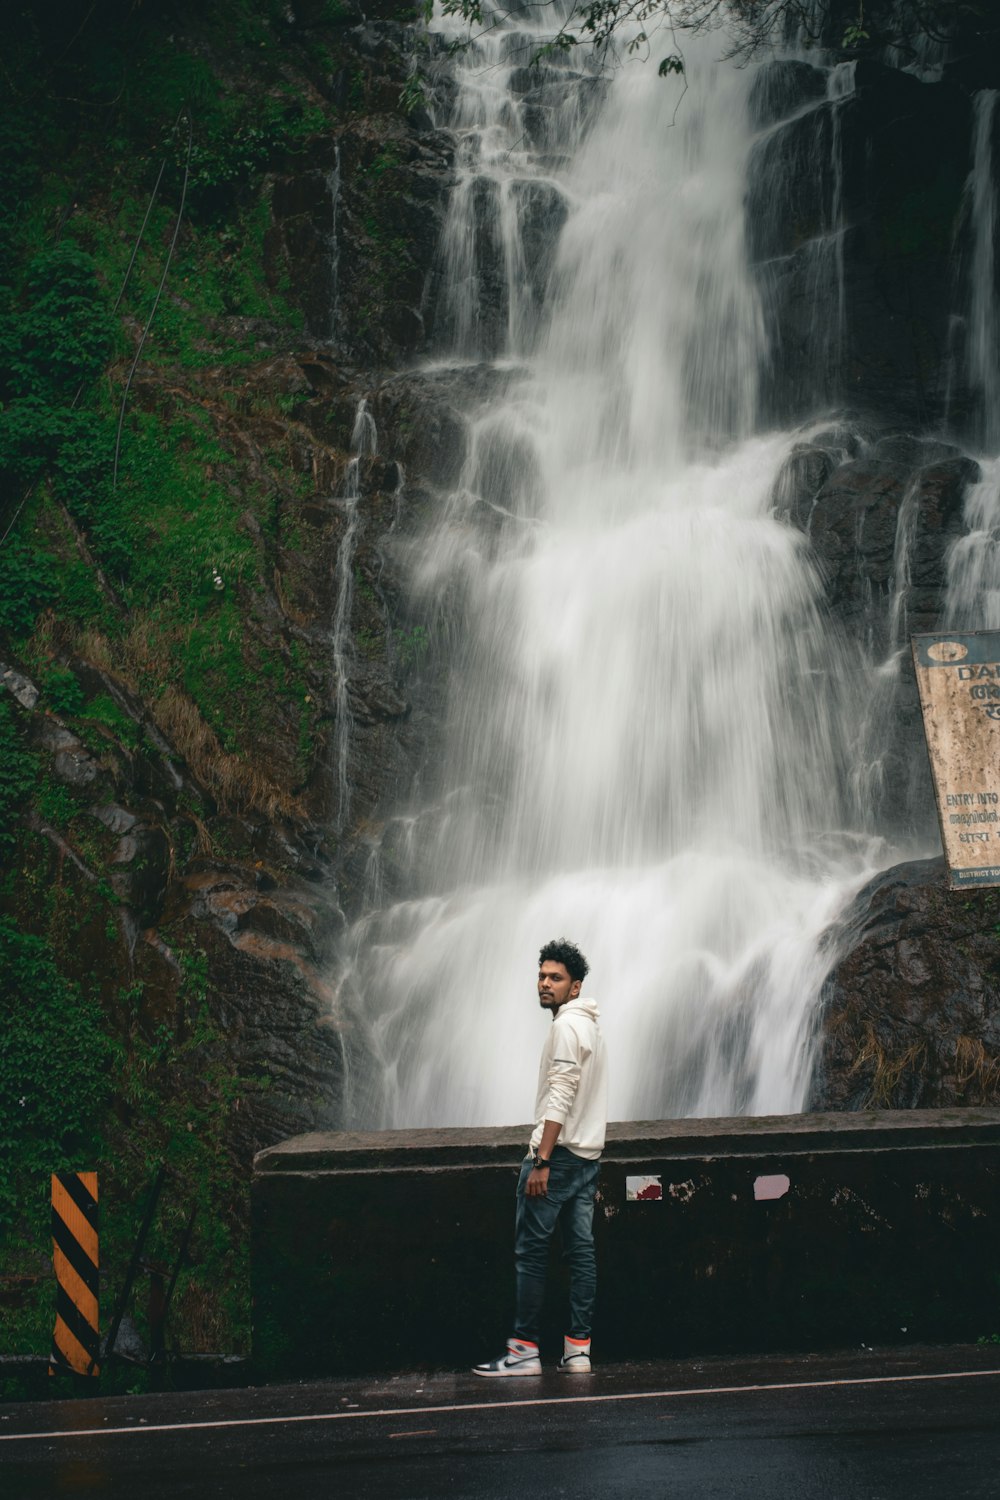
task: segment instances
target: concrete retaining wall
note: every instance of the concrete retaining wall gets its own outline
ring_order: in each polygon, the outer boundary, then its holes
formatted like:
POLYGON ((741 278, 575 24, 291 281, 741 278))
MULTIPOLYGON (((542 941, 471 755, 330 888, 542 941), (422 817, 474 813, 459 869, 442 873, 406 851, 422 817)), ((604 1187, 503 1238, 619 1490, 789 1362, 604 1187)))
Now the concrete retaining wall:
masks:
MULTIPOLYGON (((1000 1109, 868 1113, 619 1124, 610 1127, 596 1215, 600 1286, 594 1350, 604 1359, 970 1339, 1000 1331, 1000 1109)), ((468 1365, 501 1349, 512 1315, 513 1196, 528 1128, 303 1135, 257 1156, 253 1184, 254 1364, 263 1377, 468 1365)), ((555 1252, 545 1338, 555 1349, 562 1327, 564 1289, 555 1252)))

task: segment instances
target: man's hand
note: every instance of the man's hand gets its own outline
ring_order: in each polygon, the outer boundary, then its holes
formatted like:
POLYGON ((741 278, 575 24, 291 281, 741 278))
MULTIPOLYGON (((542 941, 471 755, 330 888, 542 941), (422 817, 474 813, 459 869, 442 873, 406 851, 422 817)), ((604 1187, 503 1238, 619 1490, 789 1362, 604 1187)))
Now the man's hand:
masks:
POLYGON ((525 1196, 547 1196, 549 1173, 549 1167, 533 1167, 528 1176, 525 1186, 525 1196))

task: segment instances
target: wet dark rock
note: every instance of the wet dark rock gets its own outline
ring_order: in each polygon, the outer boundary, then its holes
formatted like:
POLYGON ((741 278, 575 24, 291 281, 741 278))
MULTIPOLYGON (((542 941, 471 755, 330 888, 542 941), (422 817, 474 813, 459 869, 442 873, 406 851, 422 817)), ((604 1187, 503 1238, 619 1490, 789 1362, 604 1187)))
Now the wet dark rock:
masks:
POLYGON ((403 373, 386 381, 374 392, 371 407, 379 427, 393 434, 394 448, 406 475, 420 484, 448 492, 458 483, 467 455, 467 435, 466 416, 485 403, 501 395, 517 372, 478 363, 403 373))
POLYGON ((390 683, 380 676, 351 684, 351 706, 356 722, 367 724, 385 723, 405 718, 411 712, 411 705, 394 690, 390 683))
POLYGON ((541 309, 554 260, 559 234, 567 218, 567 205, 560 191, 551 184, 529 181, 519 185, 517 192, 517 208, 525 257, 525 275, 536 308, 541 309))
MULTIPOLYGON (((315 1128, 315 1122, 340 1119, 343 1053, 335 1021, 335 996, 313 961, 302 953, 298 945, 246 927, 226 934, 213 919, 198 921, 195 930, 213 979, 212 1010, 227 1056, 235 1060, 237 1074, 249 1081, 267 1080, 264 1091, 248 1088, 242 1107, 229 1121, 234 1146, 241 1156, 296 1130, 315 1128)), ((146 962, 163 962, 148 944, 142 946, 146 962)))
POLYGON ((207 871, 189 875, 182 883, 191 900, 191 913, 196 919, 213 921, 235 946, 245 946, 247 934, 296 950, 299 960, 315 962, 319 955, 318 932, 328 902, 314 896, 307 902, 299 892, 273 885, 268 893, 262 894, 255 878, 242 868, 236 867, 226 871, 214 867, 207 871))
POLYGON ((836 456, 825 448, 811 444, 798 444, 792 451, 783 466, 776 481, 772 498, 776 514, 808 534, 811 530, 816 500, 838 463, 836 456))
POLYGON ((892 576, 899 509, 905 492, 905 477, 895 465, 871 459, 856 459, 834 470, 819 490, 810 517, 809 535, 828 584, 829 597, 839 617, 851 626, 883 624, 886 614, 892 576))
POLYGON ((340 391, 343 386, 343 379, 337 366, 333 361, 318 351, 306 351, 297 357, 296 362, 305 380, 312 395, 329 395, 340 391))
POLYGON ((859 692, 867 702, 866 742, 856 751, 868 766, 870 814, 884 833, 920 841, 934 836, 933 805, 916 684, 907 644, 910 633, 939 628, 947 581, 947 554, 954 541, 965 533, 964 502, 969 487, 981 476, 978 465, 949 444, 900 431, 854 433, 835 427, 795 446, 778 477, 773 498, 776 513, 808 535, 830 608, 854 650, 859 692))
POLYGON ((827 223, 832 190, 832 106, 820 95, 815 107, 764 133, 753 145, 750 164, 747 205, 747 225, 751 258, 761 262, 788 256, 832 226, 827 223))
POLYGON ((879 437, 872 445, 872 455, 878 460, 897 463, 910 469, 923 468, 949 460, 964 457, 953 444, 907 433, 893 432, 879 437))
MULTIPOLYGON (((828 450, 802 449, 796 452, 788 486, 800 481, 800 488, 787 496, 787 509, 793 520, 807 531, 826 582, 830 604, 849 630, 867 645, 883 652, 888 649, 889 609, 893 587, 904 589, 901 604, 910 630, 933 628, 940 614, 947 548, 964 531, 963 508, 967 488, 980 476, 977 463, 940 444, 913 446, 906 461, 866 455, 831 468, 816 490, 811 487, 831 462, 828 450)), ((915 439, 896 437, 893 441, 902 451, 915 439)), ((884 442, 876 451, 893 451, 884 442)))
POLYGON ((374 138, 370 130, 344 133, 340 138, 340 187, 337 209, 337 292, 331 327, 332 337, 356 358, 369 366, 397 367, 432 344, 438 313, 441 268, 437 253, 452 175, 452 142, 445 134, 402 134, 396 133, 374 138))
POLYGON ((607 79, 598 75, 572 72, 564 68, 558 70, 539 66, 518 69, 512 82, 512 90, 520 96, 526 140, 540 153, 543 161, 553 163, 562 159, 560 154, 565 148, 565 119, 567 110, 576 112, 584 129, 589 125, 605 95, 608 87, 607 79))
POLYGON ((932 425, 948 413, 953 423, 969 410, 971 397, 959 378, 960 352, 953 349, 949 321, 959 289, 953 284, 953 236, 961 220, 962 196, 969 167, 971 113, 968 95, 950 82, 928 83, 868 58, 856 64, 854 93, 839 104, 817 99, 816 107, 773 126, 754 147, 748 196, 748 234, 763 292, 772 352, 766 404, 777 420, 797 419, 818 402, 850 403, 884 421, 932 425))
POLYGON ((880 874, 859 893, 834 940, 843 955, 835 965, 823 991, 820 1046, 809 1104, 810 1109, 938 1108, 1000 1104, 1000 893, 992 889, 949 891, 942 859, 901 864, 880 874))
POLYGON ((168 836, 162 827, 145 825, 135 822, 129 831, 123 833, 110 859, 111 883, 119 900, 131 910, 140 926, 145 927, 155 924, 162 916, 170 877, 171 852, 168 836))
POLYGON ((338 130, 315 140, 293 169, 276 176, 271 195, 271 224, 265 236, 265 270, 272 289, 291 284, 311 338, 328 342, 366 365, 395 364, 425 347, 434 324, 438 270, 435 263, 451 170, 452 140, 424 120, 417 125, 400 115, 400 95, 409 75, 411 42, 407 27, 370 15, 350 36, 351 67, 343 69, 331 83, 333 102, 352 116, 338 130), (364 113, 356 116, 359 85, 364 92, 364 113))
POLYGON ((825 98, 827 85, 825 71, 804 62, 792 59, 770 61, 757 71, 751 88, 748 107, 751 121, 757 128, 762 129, 788 117, 803 106, 825 98))
POLYGON ((275 183, 271 206, 273 224, 265 239, 265 268, 272 284, 276 285, 285 266, 293 267, 297 282, 297 296, 302 305, 310 332, 322 337, 329 332, 330 309, 333 292, 334 262, 333 230, 335 207, 332 150, 324 164, 275 183))

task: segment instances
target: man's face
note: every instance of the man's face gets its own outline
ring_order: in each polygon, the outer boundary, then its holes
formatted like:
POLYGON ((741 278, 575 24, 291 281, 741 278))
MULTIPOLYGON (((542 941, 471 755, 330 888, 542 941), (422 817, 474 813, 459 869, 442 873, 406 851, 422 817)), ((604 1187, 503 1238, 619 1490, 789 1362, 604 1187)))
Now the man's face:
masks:
POLYGON ((568 1001, 578 997, 581 989, 581 981, 572 979, 567 969, 563 964, 547 960, 540 965, 538 980, 538 994, 541 1007, 554 1012, 568 1001))

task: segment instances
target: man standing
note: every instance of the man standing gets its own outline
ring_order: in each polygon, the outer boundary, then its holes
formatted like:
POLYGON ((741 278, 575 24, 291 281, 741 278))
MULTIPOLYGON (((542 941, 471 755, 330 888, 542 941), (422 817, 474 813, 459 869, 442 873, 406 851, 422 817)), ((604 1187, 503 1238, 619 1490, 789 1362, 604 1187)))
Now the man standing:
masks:
POLYGON ((534 1129, 517 1187, 515 1233, 516 1293, 515 1329, 503 1357, 473 1367, 480 1376, 540 1375, 538 1338, 550 1238, 558 1222, 562 1233, 563 1257, 570 1267, 570 1332, 566 1335, 559 1370, 568 1373, 591 1373, 591 1321, 596 1289, 596 1262, 593 1238, 594 1199, 607 1122, 606 1058, 596 1002, 579 997, 589 966, 578 948, 562 939, 546 944, 539 957, 538 994, 541 1007, 551 1011, 553 1023, 541 1056, 534 1129))

